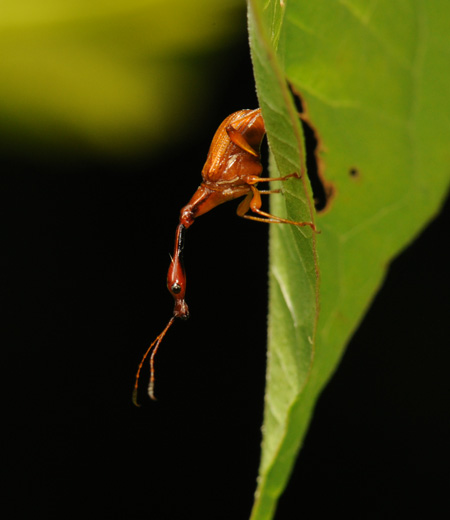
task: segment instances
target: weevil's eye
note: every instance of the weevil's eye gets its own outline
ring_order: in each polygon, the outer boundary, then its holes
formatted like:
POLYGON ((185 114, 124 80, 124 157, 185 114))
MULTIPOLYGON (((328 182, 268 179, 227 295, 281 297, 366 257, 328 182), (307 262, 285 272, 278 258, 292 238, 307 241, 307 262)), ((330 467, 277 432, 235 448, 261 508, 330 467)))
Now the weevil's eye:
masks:
POLYGON ((175 294, 179 294, 180 293, 182 288, 180 287, 182 286, 177 283, 174 283, 171 287, 171 292, 175 294))

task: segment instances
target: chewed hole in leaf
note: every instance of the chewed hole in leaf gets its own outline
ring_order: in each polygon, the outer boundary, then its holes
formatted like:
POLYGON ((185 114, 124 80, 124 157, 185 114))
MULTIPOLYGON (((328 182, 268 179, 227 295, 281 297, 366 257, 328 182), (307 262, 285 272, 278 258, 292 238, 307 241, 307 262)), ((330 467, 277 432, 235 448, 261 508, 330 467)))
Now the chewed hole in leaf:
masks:
POLYGON ((313 130, 305 120, 301 120, 305 138, 306 158, 306 164, 307 172, 313 193, 315 209, 319 212, 325 210, 328 204, 329 196, 322 180, 318 173, 317 146, 318 143, 313 130))
POLYGON ((306 167, 313 194, 315 208, 317 212, 323 212, 329 208, 329 203, 334 193, 334 188, 331 183, 325 182, 321 165, 318 159, 320 148, 320 144, 317 131, 313 126, 310 121, 305 108, 305 104, 300 95, 291 84, 287 83, 295 104, 302 126, 305 139, 306 157, 306 167))

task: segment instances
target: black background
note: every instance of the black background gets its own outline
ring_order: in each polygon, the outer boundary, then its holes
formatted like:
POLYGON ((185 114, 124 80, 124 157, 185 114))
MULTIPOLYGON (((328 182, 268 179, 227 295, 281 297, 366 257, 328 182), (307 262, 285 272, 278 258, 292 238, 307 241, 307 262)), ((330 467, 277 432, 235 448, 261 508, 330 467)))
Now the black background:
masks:
MULTIPOLYGON (((234 67, 216 67, 212 87, 217 91, 217 102, 210 105, 183 142, 171 143, 170 148, 125 160, 112 160, 85 153, 63 155, 3 153, 2 184, 4 235, 3 271, 6 308, 3 313, 9 338, 2 345, 6 354, 7 406, 14 414, 3 423, 10 437, 6 445, 16 516, 40 514, 46 518, 165 519, 187 518, 246 519, 250 511, 257 473, 263 405, 266 329, 267 227, 235 217, 236 203, 223 206, 199 220, 187 233, 185 254, 191 319, 172 328, 158 353, 156 390, 159 402, 151 403, 141 394, 142 408, 132 406, 131 395, 136 368, 149 342, 160 332, 172 313, 172 299, 164 284, 179 211, 200 182, 200 173, 213 132, 224 117, 237 109, 257 106, 245 41, 221 60, 231 60, 234 67)), ((277 519, 346 513, 349 518, 379 518, 411 511, 448 513, 449 419, 448 284, 448 204, 445 212, 392 265, 385 284, 347 350, 341 366, 320 399, 302 451, 287 490, 280 502, 277 519)))

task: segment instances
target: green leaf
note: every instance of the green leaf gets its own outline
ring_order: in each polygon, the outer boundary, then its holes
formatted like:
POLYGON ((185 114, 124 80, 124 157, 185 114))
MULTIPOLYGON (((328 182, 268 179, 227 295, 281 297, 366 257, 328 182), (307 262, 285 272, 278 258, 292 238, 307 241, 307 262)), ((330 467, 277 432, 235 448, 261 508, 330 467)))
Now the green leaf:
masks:
MULTIPOLYGON (((450 178, 450 154, 448 146, 450 77, 446 73, 450 52, 450 5, 445 0, 421 1, 355 0, 273 1, 249 0, 249 25, 252 55, 258 94, 276 167, 281 174, 303 171, 304 155, 301 130, 287 86, 287 81, 301 94, 307 117, 319 139, 319 163, 324 180, 334 193, 326 210, 316 218, 319 235, 291 226, 271 226, 269 347, 262 456, 252 520, 271 519, 274 513, 277 501, 285 486, 309 423, 316 400, 338 364, 344 349, 383 281, 390 261, 411 242, 437 212, 447 192, 450 178), (320 266, 320 304, 316 299, 320 266)), ((312 219, 311 193, 305 184, 291 182, 285 191, 287 217, 296 220, 312 219)), ((273 213, 282 214, 284 202, 274 195, 273 213)))

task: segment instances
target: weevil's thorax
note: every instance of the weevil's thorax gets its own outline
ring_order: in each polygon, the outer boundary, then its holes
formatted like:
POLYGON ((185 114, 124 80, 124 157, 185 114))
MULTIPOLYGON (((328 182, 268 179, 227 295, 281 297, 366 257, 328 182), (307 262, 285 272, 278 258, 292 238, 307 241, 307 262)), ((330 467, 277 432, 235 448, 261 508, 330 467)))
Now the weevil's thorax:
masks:
POLYGON ((219 127, 214 136, 202 173, 203 178, 207 183, 228 184, 238 185, 244 183, 241 179, 241 175, 259 175, 262 171, 259 154, 260 146, 265 133, 264 123, 259 109, 254 110, 243 110, 233 113, 225 119, 219 127), (256 157, 232 142, 226 129, 231 127, 241 133, 249 145, 257 153, 256 157))

